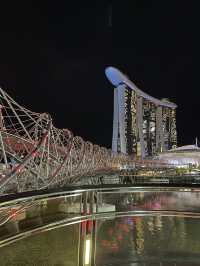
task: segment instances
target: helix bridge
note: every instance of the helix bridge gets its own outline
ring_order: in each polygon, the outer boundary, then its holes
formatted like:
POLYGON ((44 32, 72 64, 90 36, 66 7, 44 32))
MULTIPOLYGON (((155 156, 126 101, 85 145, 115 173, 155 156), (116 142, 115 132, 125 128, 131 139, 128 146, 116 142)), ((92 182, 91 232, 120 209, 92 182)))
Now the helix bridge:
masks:
POLYGON ((39 113, 33 112, 21 106, 17 103, 2 89, 0 89, 0 161, 1 165, 0 184, 1 194, 12 192, 19 192, 42 189, 72 183, 82 176, 87 174, 106 170, 115 169, 119 164, 128 160, 127 156, 122 154, 114 154, 108 149, 95 145, 88 141, 84 141, 80 136, 74 136, 72 132, 67 129, 59 129, 54 126, 50 115, 46 113, 39 113))
POLYGON ((104 173, 116 172, 125 167, 134 168, 135 166, 146 167, 171 167, 159 161, 151 160, 138 160, 122 153, 115 153, 110 150, 91 143, 88 141, 84 141, 80 136, 74 136, 70 130, 56 128, 53 124, 51 116, 47 113, 39 113, 33 112, 21 106, 13 99, 0 87, 0 191, 1 195, 5 194, 52 188, 57 187, 61 187, 67 184, 74 184, 81 180, 84 176, 93 176, 104 173))
MULTIPOLYGON (((140 254, 143 241, 141 231, 143 220, 148 218, 147 229, 152 231, 154 219, 159 232, 164 224, 168 225, 171 220, 175 225, 175 219, 182 217, 198 220, 200 216, 197 211, 188 211, 188 198, 192 197, 193 201, 190 207, 198 205, 199 189, 191 184, 163 184, 171 174, 173 180, 174 174, 180 165, 176 163, 170 164, 154 157, 138 157, 120 152, 116 152, 84 140, 67 129, 60 129, 55 127, 50 114, 33 112, 23 107, 8 95, 4 90, 0 87, 0 232, 0 243, 1 251, 5 246, 5 253, 11 246, 12 253, 16 254, 11 244, 16 243, 18 247, 24 238, 26 245, 30 244, 34 235, 41 237, 46 233, 55 233, 61 239, 64 234, 57 231, 63 228, 70 228, 64 239, 68 239, 73 234, 73 241, 67 240, 69 244, 68 248, 64 245, 58 246, 70 252, 76 252, 74 261, 79 261, 79 265, 97 265, 98 257, 96 251, 101 250, 101 246, 109 252, 109 247, 114 253, 118 250, 124 234, 130 230, 130 223, 134 226, 136 234, 136 249, 140 254), (113 221, 108 236, 101 233, 102 228, 113 221), (110 240, 110 236, 113 240, 116 235, 110 235, 117 224, 119 225, 116 231, 122 232, 116 237, 117 241, 110 240), (71 227, 78 229, 76 233, 76 246, 71 247, 74 242, 74 232, 71 227), (158 175, 155 187, 153 183, 152 173, 158 175), (187 202, 186 206, 180 207, 183 201, 187 202), (162 221, 168 219, 166 223, 162 221)), ((15 257, 23 262, 27 252, 23 252, 23 254, 15 257)), ((6 254, 1 260, 11 259, 6 254)), ((39 252, 43 246, 40 238, 39 252)), ((155 260, 162 261, 162 256, 155 260)), ((29 255, 33 253, 27 248, 29 255)), ((49 243, 47 248, 49 253, 49 243)), ((38 254, 38 258, 43 256, 38 254)))

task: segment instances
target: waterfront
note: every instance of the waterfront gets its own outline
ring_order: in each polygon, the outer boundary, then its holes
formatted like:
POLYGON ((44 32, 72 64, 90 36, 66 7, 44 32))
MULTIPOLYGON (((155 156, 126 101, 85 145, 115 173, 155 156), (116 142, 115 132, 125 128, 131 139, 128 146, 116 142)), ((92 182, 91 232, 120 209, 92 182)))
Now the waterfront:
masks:
POLYGON ((143 265, 147 266, 160 265, 200 265, 200 257, 199 253, 200 249, 200 236, 198 232, 200 224, 198 220, 189 218, 155 216, 157 217, 126 217, 117 219, 114 221, 104 221, 99 232, 96 265, 125 265, 129 266, 136 265, 143 265))
POLYGON ((72 226, 66 226, 66 227, 53 230, 37 235, 23 239, 8 246, 2 247, 0 250, 0 265, 3 266, 53 266, 63 266, 67 265, 70 266, 74 266, 78 264, 78 252, 79 230, 79 225, 74 225, 72 226))
MULTIPOLYGON (((107 216, 103 215, 98 217, 97 221, 93 221, 96 233, 93 242, 94 265, 99 266, 120 265, 135 266, 143 265, 147 266, 158 265, 166 266, 175 265, 200 265, 200 235, 199 231, 200 221, 198 214, 200 211, 199 199, 200 195, 199 191, 193 192, 183 188, 179 193, 177 188, 177 192, 138 192, 106 193, 101 195, 102 202, 115 205, 117 215, 107 216), (169 213, 164 214, 163 211, 169 211, 169 213), (138 214, 140 211, 145 213, 138 214)), ((36 234, 17 241, 9 245, 2 246, 0 249, 0 266, 6 266, 10 265, 25 266, 73 266, 78 265, 80 257, 80 242, 84 241, 82 228, 83 222, 73 224, 47 231, 38 230, 36 234)), ((35 228, 47 223, 47 213, 48 215, 48 221, 55 221, 54 212, 59 219, 69 217, 69 214, 58 215, 58 210, 62 210, 59 206, 63 206, 63 202, 69 205, 69 201, 63 200, 53 199, 46 205, 46 214, 45 214, 43 205, 42 216, 40 212, 40 223, 38 223, 38 219, 35 214, 31 221, 35 228)), ((21 220, 18 225, 18 230, 25 230, 25 222, 30 228, 30 214, 28 220, 21 220)), ((11 220, 10 225, 4 224, 4 228, 11 228, 11 220)), ((76 200, 81 197, 77 195, 76 200)))

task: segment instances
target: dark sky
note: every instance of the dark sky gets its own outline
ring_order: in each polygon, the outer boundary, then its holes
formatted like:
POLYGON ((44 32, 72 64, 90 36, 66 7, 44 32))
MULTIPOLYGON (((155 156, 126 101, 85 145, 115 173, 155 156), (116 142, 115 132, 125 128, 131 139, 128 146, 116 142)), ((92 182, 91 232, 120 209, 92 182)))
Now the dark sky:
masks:
POLYGON ((200 125, 199 120, 200 91, 199 80, 200 43, 199 39, 200 31, 200 19, 198 1, 181 1, 177 0, 167 1, 136 0, 106 1, 81 1, 82 5, 77 1, 51 1, 28 1, 24 2, 20 1, 3 1, 7 3, 0 6, 0 83, 7 92, 21 104, 34 111, 41 112, 49 112, 52 116, 57 127, 68 128, 85 139, 110 148, 112 135, 113 95, 112 85, 108 82, 104 74, 105 67, 111 65, 120 69, 124 72, 144 91, 158 98, 167 97, 178 104, 177 117, 179 145, 192 143, 199 134, 200 125))

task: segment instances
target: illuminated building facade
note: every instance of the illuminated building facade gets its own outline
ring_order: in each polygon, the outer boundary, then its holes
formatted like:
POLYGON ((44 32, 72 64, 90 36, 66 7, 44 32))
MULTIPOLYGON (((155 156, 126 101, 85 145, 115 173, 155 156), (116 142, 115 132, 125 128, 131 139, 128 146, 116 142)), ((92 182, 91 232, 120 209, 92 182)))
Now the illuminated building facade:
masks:
POLYGON ((134 83, 129 80, 130 79, 117 69, 112 67, 108 67, 105 72, 108 79, 115 86, 114 95, 114 110, 113 129, 112 150, 115 152, 121 152, 132 155, 132 154, 143 158, 148 156, 152 156, 160 152, 175 148, 177 144, 176 121, 176 109, 177 105, 165 99, 161 100, 155 98, 145 93, 136 87, 134 83))
POLYGON ((168 150, 170 151, 163 152, 157 155, 155 158, 162 161, 164 163, 172 165, 177 165, 178 168, 187 168, 192 165, 198 167, 200 166, 200 149, 198 146, 194 145, 185 145, 187 146, 177 147, 179 148, 168 150))

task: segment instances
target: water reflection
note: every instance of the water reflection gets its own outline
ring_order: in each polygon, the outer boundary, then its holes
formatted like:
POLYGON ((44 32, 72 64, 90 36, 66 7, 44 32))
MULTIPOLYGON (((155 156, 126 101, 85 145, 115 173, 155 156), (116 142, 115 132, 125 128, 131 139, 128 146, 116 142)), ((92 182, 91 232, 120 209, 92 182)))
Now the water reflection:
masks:
POLYGON ((52 198, 44 200, 40 200, 29 203, 24 203, 16 205, 9 207, 5 207, 1 209, 0 216, 0 241, 6 238, 6 237, 10 237, 20 233, 50 224, 56 222, 61 221, 65 219, 69 219, 78 216, 76 215, 81 215, 81 196, 78 194, 68 197, 52 198))
POLYGON ((103 221, 99 222, 99 228, 97 242, 98 243, 97 250, 96 265, 133 265, 132 263, 139 263, 134 265, 159 265, 159 263, 166 263, 163 265, 180 265, 173 263, 179 263, 182 265, 200 265, 200 236, 198 232, 199 225, 199 221, 189 218, 155 216, 157 217, 129 217, 117 218, 111 221, 103 221), (139 264, 144 262, 146 264, 139 264))
MULTIPOLYGON (((157 215, 145 217, 141 216, 131 216, 98 222, 98 234, 97 241, 98 245, 96 261, 98 265, 164 265, 185 265, 200 265, 200 233, 199 229, 200 223, 198 219, 180 217, 166 216, 157 215)), ((199 193, 184 192, 180 193, 132 193, 117 195, 105 195, 103 200, 112 204, 117 199, 118 202, 117 209, 125 211, 142 210, 187 210, 199 212, 199 193)))
MULTIPOLYGON (((180 216, 162 216, 159 211, 166 210, 193 211, 198 213, 200 209, 199 198, 200 193, 188 191, 172 192, 163 192, 155 191, 153 192, 146 192, 102 193, 99 199, 101 210, 105 211, 105 206, 115 206, 116 211, 132 212, 134 215, 129 214, 125 217, 102 218, 95 221, 84 221, 80 224, 76 224, 31 236, 10 245, 0 248, 0 265, 36 266, 63 266, 67 265, 71 266, 78 265, 79 260, 83 254, 80 253, 82 248, 86 250, 84 243, 85 239, 90 239, 91 250, 95 256, 91 258, 92 263, 97 266, 102 266, 123 265, 132 266, 141 265, 146 266, 159 265, 163 266, 176 265, 200 265, 200 220, 195 218, 183 217, 180 212, 180 216), (158 211, 155 215, 143 216, 135 215, 133 211, 150 211, 153 210, 158 211)), ((46 225, 49 223, 83 214, 81 207, 82 198, 79 194, 72 198, 57 198, 46 201, 40 201, 21 212, 15 212, 15 210, 10 210, 13 214, 8 222, 3 223, 0 227, 0 239, 6 236, 8 236, 46 225)), ((8 210, 0 210, 5 214, 8 210)))
POLYGON ((200 212, 200 192, 191 192, 187 191, 175 192, 161 192, 155 191, 157 192, 148 192, 120 193, 110 194, 112 195, 107 194, 103 194, 102 199, 102 203, 112 204, 116 204, 116 210, 119 211, 142 210, 166 210, 187 211, 191 211, 200 212))
POLYGON ((66 227, 50 231, 21 240, 12 244, 8 246, 2 247, 0 250, 0 265, 3 266, 78 266, 78 257, 79 235, 79 225, 71 225, 66 227))

